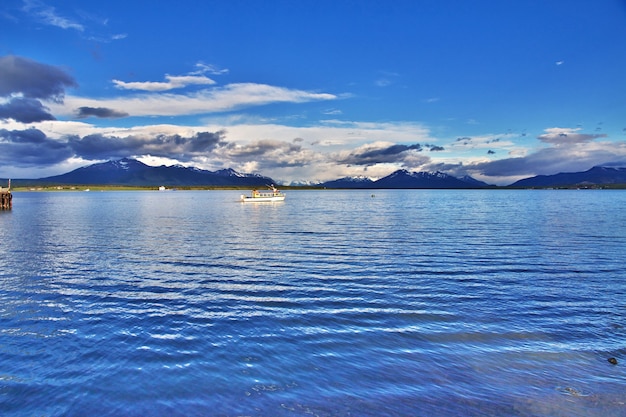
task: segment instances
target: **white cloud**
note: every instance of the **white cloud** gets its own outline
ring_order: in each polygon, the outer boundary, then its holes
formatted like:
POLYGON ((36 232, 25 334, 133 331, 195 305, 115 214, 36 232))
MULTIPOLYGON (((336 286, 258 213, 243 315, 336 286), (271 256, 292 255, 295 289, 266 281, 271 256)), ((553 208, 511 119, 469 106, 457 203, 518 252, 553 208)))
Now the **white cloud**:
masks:
POLYGON ((541 135, 538 137, 540 141, 557 145, 565 145, 577 143, 586 143, 598 138, 602 138, 608 136, 605 134, 590 134, 578 133, 582 128, 564 128, 555 127, 543 130, 547 133, 541 135))
POLYGON ((395 72, 385 71, 380 71, 381 75, 377 80, 375 80, 374 84, 379 87, 386 87, 394 83, 396 79, 400 76, 399 74, 395 72))
MULTIPOLYGON (((272 103, 300 103, 312 101, 333 100, 338 96, 327 93, 319 93, 273 86, 264 84, 244 83, 238 83, 215 88, 203 90, 187 94, 166 93, 162 94, 140 94, 109 98, 90 98, 74 96, 66 96, 63 104, 51 103, 50 107, 54 113, 70 117, 79 107, 101 107, 118 109, 132 116, 169 116, 192 115, 207 113, 222 112, 248 107, 264 105, 272 103)), ((143 88, 150 88, 145 84, 143 88)))
POLYGON ((121 137, 134 135, 150 137, 160 135, 172 135, 191 136, 199 132, 226 130, 226 139, 230 142, 244 145, 264 140, 272 140, 289 143, 297 142, 324 152, 338 150, 346 147, 350 149, 367 144, 419 143, 438 142, 430 134, 427 128, 419 124, 404 122, 398 123, 348 122, 328 122, 324 125, 299 127, 268 123, 241 123, 229 121, 227 117, 227 123, 217 120, 194 126, 188 125, 159 124, 129 127, 100 127, 81 121, 49 121, 27 124, 10 121, 0 122, 0 129, 15 130, 22 130, 32 127, 41 130, 50 138, 59 138, 69 135, 84 136, 94 134, 101 134, 121 137))
MULTIPOLYGON (((215 75, 221 75, 227 73, 228 69, 220 69, 212 65, 206 64, 200 62, 195 65, 196 70, 184 75, 180 75, 176 76, 167 74, 165 76, 166 82, 145 81, 139 82, 127 82, 116 79, 112 80, 116 88, 124 90, 137 90, 151 92, 159 92, 182 88, 193 85, 213 85, 217 83, 203 74, 209 73, 215 75)), ((127 35, 117 35, 125 37, 127 35)), ((121 37, 116 39, 122 39, 121 37)))
POLYGON ((126 90, 136 90, 157 92, 186 87, 190 85, 212 85, 216 83, 215 81, 207 77, 194 75, 177 76, 165 75, 166 82, 153 82, 149 81, 145 82, 126 82, 118 80, 112 80, 116 88, 126 90))
POLYGON ((192 75, 198 75, 208 73, 214 75, 221 75, 226 74, 230 71, 227 69, 221 69, 214 65, 206 64, 202 62, 199 62, 194 65, 198 69, 190 73, 192 75))
POLYGON ((36 0, 25 0, 24 3, 23 10, 28 13, 31 13, 42 22, 46 24, 64 29, 73 29, 81 32, 84 31, 84 26, 81 24, 58 14, 55 8, 36 0))
POLYGON ((357 122, 353 121, 326 121, 323 125, 311 126, 290 126, 273 123, 263 123, 226 119, 227 122, 216 120, 209 121, 202 127, 194 127, 210 131, 225 130, 228 141, 244 144, 265 139, 271 139, 293 144, 295 138, 298 142, 321 152, 334 152, 346 147, 350 149, 365 144, 379 142, 392 143, 415 143, 438 142, 430 134, 429 130, 421 124, 407 122, 389 123, 357 122))

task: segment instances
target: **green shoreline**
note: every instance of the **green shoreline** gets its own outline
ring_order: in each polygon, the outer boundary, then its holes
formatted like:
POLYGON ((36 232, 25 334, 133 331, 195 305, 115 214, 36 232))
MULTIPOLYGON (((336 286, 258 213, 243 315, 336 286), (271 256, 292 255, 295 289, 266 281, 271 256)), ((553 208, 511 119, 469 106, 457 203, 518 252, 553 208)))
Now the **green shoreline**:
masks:
MULTIPOLYGON (((65 185, 61 186, 29 186, 31 187, 20 186, 11 188, 11 192, 59 192, 98 191, 159 191, 159 186, 138 186, 94 185, 65 185)), ((499 187, 495 186, 480 188, 470 188, 466 190, 622 190, 626 189, 626 184, 599 184, 597 185, 579 185, 548 187, 513 187, 507 186, 499 187)), ((217 186, 177 186, 175 187, 167 188, 163 191, 218 190, 226 190, 249 191, 255 187, 217 186)), ((374 191, 382 189, 370 188, 328 188, 312 186, 281 186, 280 188, 284 190, 366 190, 374 191)), ((415 190, 430 190, 439 188, 415 188, 415 190)))
MULTIPOLYGON (((159 186, 126 186, 104 185, 66 185, 62 186, 50 186, 12 187, 10 192, 59 192, 98 191, 160 191, 159 186)), ((164 191, 178 191, 201 190, 227 190, 248 191, 254 189, 254 187, 217 186, 216 186, 178 186, 174 187, 167 187, 164 191)), ((296 189, 323 189, 320 187, 296 187, 284 186, 280 189, 287 189, 291 190, 296 189)))

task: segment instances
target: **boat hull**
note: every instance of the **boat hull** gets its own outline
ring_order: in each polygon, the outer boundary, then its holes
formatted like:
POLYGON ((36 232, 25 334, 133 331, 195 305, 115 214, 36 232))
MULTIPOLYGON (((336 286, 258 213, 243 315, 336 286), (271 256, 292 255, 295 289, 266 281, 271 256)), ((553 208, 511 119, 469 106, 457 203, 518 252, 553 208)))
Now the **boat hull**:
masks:
POLYGON ((241 202, 275 202, 284 201, 286 195, 282 193, 272 185, 268 185, 269 190, 261 192, 253 190, 251 196, 241 195, 241 202))
POLYGON ((266 202, 277 202, 286 200, 284 194, 283 196, 261 197, 255 197, 241 196, 241 201, 244 202, 251 202, 255 203, 266 202))

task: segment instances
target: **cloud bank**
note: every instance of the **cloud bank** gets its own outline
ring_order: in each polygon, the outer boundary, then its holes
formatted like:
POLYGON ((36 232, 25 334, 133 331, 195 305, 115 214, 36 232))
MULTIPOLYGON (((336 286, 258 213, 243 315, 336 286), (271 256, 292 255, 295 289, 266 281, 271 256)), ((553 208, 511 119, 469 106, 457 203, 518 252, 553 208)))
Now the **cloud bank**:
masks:
POLYGON ((336 100, 338 96, 327 93, 319 93, 264 84, 246 83, 237 83, 183 94, 166 93, 158 94, 137 94, 108 98, 101 98, 97 99, 74 96, 66 97, 63 105, 56 105, 50 106, 56 113, 70 117, 79 107, 117 109, 131 116, 174 116, 193 115, 224 112, 276 103, 302 103, 316 101, 336 100))
POLYGON ((129 114, 125 112, 119 111, 112 109, 101 107, 79 107, 76 112, 76 117, 80 119, 85 118, 91 117, 106 118, 120 118, 129 116, 129 114))
POLYGON ((14 97, 9 99, 5 104, 0 104, 0 119, 12 119, 19 122, 25 123, 29 123, 48 120, 55 120, 55 117, 49 113, 49 109, 43 105, 39 100, 31 98, 19 97, 14 97))
POLYGON ((77 87, 75 80, 61 69, 18 56, 9 55, 0 57, 0 120, 10 119, 24 123, 29 123, 56 119, 50 112, 50 109, 42 104, 42 100, 62 104, 66 87, 77 87))
POLYGON ((215 81, 207 77, 194 75, 177 76, 165 75, 166 82, 125 82, 113 79, 114 86, 119 89, 130 90, 155 91, 165 91, 173 89, 182 88, 192 85, 212 85, 216 83, 215 81))
POLYGON ((59 103, 63 101, 66 88, 73 87, 77 87, 76 81, 64 71, 56 67, 34 61, 23 57, 9 55, 0 57, 0 96, 7 97, 5 96, 19 95, 23 97, 36 99, 49 100, 59 103))
MULTIPOLYGON (((253 83, 233 83, 220 86, 205 74, 219 75, 227 72, 205 64, 197 64, 194 71, 178 76, 165 75, 165 81, 126 82, 117 80, 119 95, 113 97, 93 98, 68 95, 67 90, 77 87, 76 81, 65 70, 22 57, 9 55, 0 57, 0 164, 17 169, 67 166, 71 163, 84 165, 90 162, 127 157, 159 159, 211 169, 229 167, 245 172, 258 172, 281 180, 329 180, 351 175, 385 176, 400 168, 417 171, 441 171, 457 176, 470 175, 492 184, 504 185, 534 175, 581 171, 597 165, 626 160, 626 142, 609 139, 606 133, 587 133, 580 127, 550 127, 537 134, 534 144, 525 132, 517 135, 512 133, 436 138, 426 125, 407 122, 363 122, 340 120, 323 120, 312 126, 291 126, 264 122, 246 123, 245 114, 239 112, 230 124, 223 117, 216 123, 205 122, 199 126, 176 125, 140 125, 132 127, 101 127, 75 120, 91 118, 106 119, 130 118, 134 116, 182 116, 215 114, 275 103, 297 103, 338 100, 339 95, 253 83)), ((324 107, 319 115, 343 116, 339 109, 324 107)))

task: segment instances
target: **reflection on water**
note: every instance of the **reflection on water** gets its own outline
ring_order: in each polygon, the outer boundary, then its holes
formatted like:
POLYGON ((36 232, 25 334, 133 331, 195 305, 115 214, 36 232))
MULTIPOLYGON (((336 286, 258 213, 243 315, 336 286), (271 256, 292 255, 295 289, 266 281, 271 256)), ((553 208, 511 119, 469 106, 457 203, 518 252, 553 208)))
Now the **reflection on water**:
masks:
POLYGON ((626 400, 623 392, 626 326, 624 322, 625 268, 620 258, 626 247, 624 192, 377 190, 374 198, 369 191, 291 191, 287 202, 275 204, 241 204, 238 191, 61 193, 16 193, 13 212, 0 216, 0 297, 0 362, 0 407, 6 415, 362 415, 453 415, 584 416, 619 415, 626 400))

